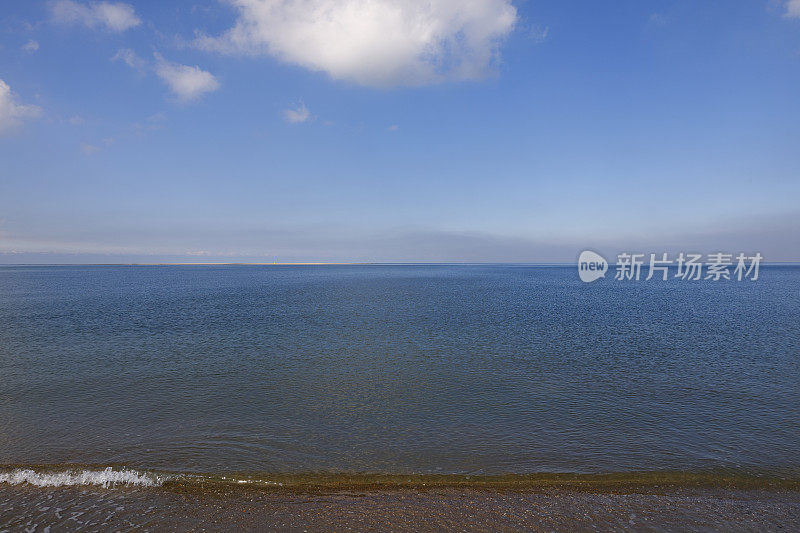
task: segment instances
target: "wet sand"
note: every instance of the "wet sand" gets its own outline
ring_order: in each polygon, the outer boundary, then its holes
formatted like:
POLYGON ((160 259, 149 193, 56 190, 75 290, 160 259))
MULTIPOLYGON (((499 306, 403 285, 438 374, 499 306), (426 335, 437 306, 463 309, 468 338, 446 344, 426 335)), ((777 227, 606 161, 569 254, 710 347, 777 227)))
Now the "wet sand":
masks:
POLYGON ((48 488, 0 485, 0 530, 54 531, 79 529, 89 531, 122 530, 218 531, 233 530, 328 531, 366 530, 379 531, 415 530, 432 531, 595 531, 795 531, 800 529, 800 491, 684 488, 605 493, 550 488, 538 491, 503 491, 456 489, 309 492, 246 490, 229 490, 209 492, 179 491, 166 489, 75 487, 48 488))

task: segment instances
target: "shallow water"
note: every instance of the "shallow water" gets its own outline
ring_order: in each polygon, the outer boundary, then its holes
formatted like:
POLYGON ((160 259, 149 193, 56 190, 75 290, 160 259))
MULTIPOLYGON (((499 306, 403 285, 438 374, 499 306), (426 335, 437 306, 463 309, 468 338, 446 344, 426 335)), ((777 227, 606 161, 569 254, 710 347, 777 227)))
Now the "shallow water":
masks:
POLYGON ((571 533, 586 531, 735 531, 739 532, 794 531, 800 526, 800 493, 792 492, 686 489, 663 493, 596 493, 559 490, 524 492, 461 490, 395 491, 301 494, 272 492, 244 491, 212 495, 149 489, 122 489, 114 491, 94 488, 68 488, 54 489, 10 488, 0 485, 0 528, 31 531, 306 531, 561 531, 571 533))
POLYGON ((560 472, 709 471, 796 479, 800 463, 800 267, 764 267, 757 282, 580 282, 573 266, 373 266, 128 266, 0 267, 0 465, 30 465, 111 464, 146 470, 221 475, 232 472, 265 473, 342 472, 488 474, 560 472))

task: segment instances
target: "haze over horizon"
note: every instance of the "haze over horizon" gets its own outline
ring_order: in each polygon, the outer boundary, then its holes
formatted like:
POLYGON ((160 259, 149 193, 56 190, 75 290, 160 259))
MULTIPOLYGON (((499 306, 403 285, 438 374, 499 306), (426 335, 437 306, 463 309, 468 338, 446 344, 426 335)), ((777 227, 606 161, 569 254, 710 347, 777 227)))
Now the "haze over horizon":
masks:
POLYGON ((760 252, 767 261, 800 261, 800 149, 800 106, 800 0, 760 0, 752 2, 583 2, 488 0, 283 0, 140 2, 56 0, 4 3, 0 19, 0 264, 50 263, 276 262, 573 262, 582 249, 595 249, 610 258, 618 252, 760 252))

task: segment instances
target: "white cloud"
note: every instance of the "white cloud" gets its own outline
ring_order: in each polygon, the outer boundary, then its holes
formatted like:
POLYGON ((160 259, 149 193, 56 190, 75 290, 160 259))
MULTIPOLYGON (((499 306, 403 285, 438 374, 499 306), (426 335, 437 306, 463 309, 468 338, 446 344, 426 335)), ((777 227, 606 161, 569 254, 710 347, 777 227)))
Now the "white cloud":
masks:
POLYGON ((119 2, 114 3, 108 2, 94 2, 85 4, 70 0, 57 0, 50 4, 53 19, 60 23, 71 24, 82 24, 89 28, 100 27, 115 32, 121 32, 139 25, 141 21, 135 13, 134 9, 131 5, 119 2))
POLYGON ((118 50, 116 54, 111 57, 111 61, 122 61, 130 67, 140 72, 144 72, 147 66, 147 62, 136 54, 132 49, 127 48, 118 50))
POLYGON ((399 126, 395 124, 391 125, 387 128, 387 131, 394 132, 398 131, 399 130, 399 126))
POLYGON ((9 87, 4 81, 0 79, 0 135, 9 132, 17 127, 26 119, 36 118, 42 115, 42 111, 40 107, 33 105, 26 105, 18 103, 16 98, 9 87))
POLYGON ((152 68, 156 75, 163 80, 180 101, 187 102, 198 99, 208 92, 213 92, 219 88, 219 82, 212 74, 195 66, 188 66, 170 62, 166 60, 159 54, 155 53, 155 61, 152 65, 146 60, 135 53, 132 49, 124 48, 117 51, 115 55, 111 57, 111 61, 122 61, 130 67, 143 74, 152 68))
POLYGON ((304 103, 300 102, 295 108, 291 108, 284 110, 283 114, 286 121, 293 124, 302 123, 308 121, 310 118, 310 112, 304 103))
POLYGON ((511 32, 517 20, 516 10, 509 0, 231 0, 240 14, 235 26, 219 37, 200 36, 195 42, 198 47, 227 53, 268 54, 287 62, 327 73, 335 78, 372 86, 418 85, 448 80, 478 79, 491 72, 497 61, 500 40, 511 32))
POLYGON ((25 52, 29 53, 33 53, 35 52, 39 49, 39 45, 37 41, 33 40, 30 40, 20 48, 25 52))
POLYGON ((219 86, 219 82, 212 74, 197 67, 177 64, 167 61, 156 53, 157 62, 155 72, 167 85, 180 101, 187 102, 199 99, 205 94, 217 90, 219 86))
POLYGON ((788 0, 785 5, 786 9, 784 16, 788 18, 796 18, 800 19, 800 0, 788 0))

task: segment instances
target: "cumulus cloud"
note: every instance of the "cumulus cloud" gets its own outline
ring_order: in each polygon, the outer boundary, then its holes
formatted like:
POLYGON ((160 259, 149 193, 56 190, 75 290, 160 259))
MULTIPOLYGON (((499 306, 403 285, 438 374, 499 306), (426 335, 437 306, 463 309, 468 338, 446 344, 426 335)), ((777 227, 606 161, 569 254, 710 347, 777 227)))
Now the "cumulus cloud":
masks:
POLYGON ((0 79, 0 135, 10 132, 18 126, 25 120, 39 117, 42 113, 41 107, 33 105, 25 105, 17 102, 17 98, 12 92, 10 88, 4 81, 0 79))
POLYGON ((219 88, 219 82, 212 74, 201 69, 197 66, 190 66, 173 63, 156 54, 156 63, 155 72, 177 97, 181 102, 189 102, 198 99, 207 93, 215 91, 219 88))
POLYGON ((152 63, 136 54, 132 49, 124 48, 117 51, 110 59, 115 62, 120 61, 143 74, 151 70, 163 81, 181 102, 189 102, 198 99, 207 93, 215 91, 219 88, 219 81, 210 73, 201 69, 197 66, 189 66, 171 62, 166 60, 158 53, 153 54, 156 60, 152 63))
POLYGON ((25 52, 29 53, 33 53, 35 52, 39 49, 39 45, 37 41, 33 40, 30 40, 20 48, 25 52))
POLYGON ((286 121, 293 124, 302 123, 308 121, 310 118, 310 112, 304 103, 300 102, 296 107, 284 110, 283 114, 286 121))
POLYGON ((784 16, 788 18, 795 18, 800 19, 800 0, 788 0, 785 5, 786 10, 784 16))
POLYGON ((312 70, 326 72, 334 78, 371 86, 419 85, 449 80, 479 79, 492 72, 498 60, 500 41, 511 32, 517 20, 517 13, 510 0, 231 0, 238 11, 238 18, 233 28, 218 37, 201 36, 194 43, 202 49, 241 54, 267 54, 312 70))
POLYGON ((131 5, 119 2, 115 3, 107 2, 94 2, 85 4, 70 0, 56 0, 50 4, 53 19, 58 22, 68 24, 80 24, 92 28, 98 27, 115 32, 121 32, 139 25, 141 21, 135 13, 134 9, 131 5))

